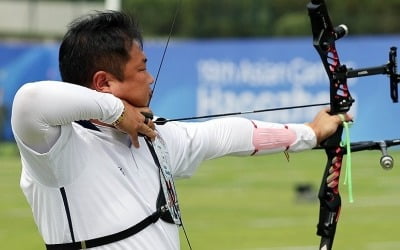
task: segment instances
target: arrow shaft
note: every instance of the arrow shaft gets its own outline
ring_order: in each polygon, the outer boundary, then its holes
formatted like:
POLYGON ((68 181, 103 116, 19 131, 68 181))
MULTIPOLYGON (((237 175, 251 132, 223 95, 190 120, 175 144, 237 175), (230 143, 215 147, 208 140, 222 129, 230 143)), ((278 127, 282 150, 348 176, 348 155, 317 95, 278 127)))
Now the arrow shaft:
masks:
POLYGON ((256 113, 267 112, 277 111, 282 110, 286 110, 304 108, 319 106, 326 106, 330 104, 331 103, 318 103, 316 104, 311 104, 294 106, 284 107, 275 108, 263 109, 247 111, 236 112, 224 113, 208 115, 200 116, 187 117, 183 118, 169 119, 163 121, 163 122, 178 121, 183 121, 199 119, 212 118, 222 117, 229 116, 240 115, 256 113))

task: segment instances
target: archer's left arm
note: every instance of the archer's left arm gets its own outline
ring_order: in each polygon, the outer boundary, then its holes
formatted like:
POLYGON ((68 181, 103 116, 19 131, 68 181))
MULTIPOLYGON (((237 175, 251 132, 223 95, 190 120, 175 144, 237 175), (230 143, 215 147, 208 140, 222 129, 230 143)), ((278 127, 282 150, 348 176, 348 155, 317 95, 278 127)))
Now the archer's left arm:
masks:
POLYGON ((211 120, 204 122, 196 122, 192 123, 184 122, 171 122, 156 128, 167 144, 173 170, 178 176, 190 176, 201 162, 205 160, 212 159, 228 155, 247 156, 273 153, 287 151, 298 151, 310 149, 316 146, 317 139, 313 129, 309 126, 304 124, 281 124, 250 120, 245 118, 233 117, 211 120))

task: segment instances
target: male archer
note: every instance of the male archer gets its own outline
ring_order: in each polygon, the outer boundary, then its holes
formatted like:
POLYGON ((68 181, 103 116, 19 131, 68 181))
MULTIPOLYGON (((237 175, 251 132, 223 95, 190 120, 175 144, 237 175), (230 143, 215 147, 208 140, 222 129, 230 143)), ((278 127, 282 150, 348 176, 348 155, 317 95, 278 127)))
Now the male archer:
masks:
POLYGON ((59 54, 59 66, 63 82, 45 81, 24 84, 16 94, 12 111, 12 126, 15 138, 21 154, 22 170, 20 185, 32 209, 34 219, 48 249, 79 249, 86 248, 120 250, 125 249, 180 249, 178 229, 181 221, 177 198, 173 186, 173 178, 191 177, 203 161, 227 155, 248 156, 287 151, 293 152, 311 149, 335 132, 341 121, 340 117, 329 115, 327 110, 321 110, 309 124, 281 124, 238 118, 225 118, 193 123, 169 122, 164 125, 156 125, 141 112, 152 112, 147 106, 152 93, 151 86, 153 78, 146 68, 147 59, 143 51, 142 36, 133 18, 121 12, 107 11, 88 15, 74 21, 70 26, 61 43, 59 54))

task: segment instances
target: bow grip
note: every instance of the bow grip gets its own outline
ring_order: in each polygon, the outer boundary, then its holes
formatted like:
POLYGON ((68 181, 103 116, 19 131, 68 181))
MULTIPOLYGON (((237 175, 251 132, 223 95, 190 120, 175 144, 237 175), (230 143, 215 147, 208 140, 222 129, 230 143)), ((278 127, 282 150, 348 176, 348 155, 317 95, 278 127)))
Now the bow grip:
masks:
MULTIPOLYGON (((336 230, 337 223, 339 218, 341 207, 341 198, 338 189, 337 185, 334 187, 328 187, 327 179, 330 174, 328 169, 335 168, 340 174, 341 167, 342 155, 339 151, 339 156, 335 155, 340 148, 325 148, 326 152, 328 156, 327 163, 321 184, 319 192, 318 197, 320 201, 319 220, 317 226, 317 235, 321 236, 321 246, 332 246, 336 230)), ((335 181, 339 182, 339 175, 335 181)))
POLYGON ((337 131, 329 138, 321 143, 325 150, 327 157, 327 161, 320 187, 318 197, 320 201, 319 220, 317 226, 317 235, 321 236, 321 246, 332 246, 336 230, 336 226, 339 218, 341 207, 341 199, 338 188, 343 156, 345 152, 343 148, 340 146, 341 136, 343 131, 343 127, 338 127, 337 131), (328 178, 331 174, 330 170, 337 172, 337 177, 328 183, 328 178), (328 186, 331 182, 336 182, 336 184, 328 186))

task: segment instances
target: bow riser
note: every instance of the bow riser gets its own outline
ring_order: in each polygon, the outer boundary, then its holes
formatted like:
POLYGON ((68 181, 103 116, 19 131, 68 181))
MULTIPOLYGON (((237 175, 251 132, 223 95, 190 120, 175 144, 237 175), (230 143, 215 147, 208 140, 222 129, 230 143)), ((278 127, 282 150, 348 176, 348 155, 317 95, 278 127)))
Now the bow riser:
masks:
POLYGON ((333 243, 334 237, 336 230, 336 226, 339 218, 341 206, 341 199, 338 188, 340 172, 341 170, 343 155, 343 151, 341 147, 337 148, 324 148, 327 155, 327 162, 323 176, 318 196, 320 202, 319 221, 317 227, 317 235, 321 236, 321 240, 320 247, 334 244, 333 243), (329 176, 333 176, 338 176, 332 180, 328 183, 329 176))
POLYGON ((345 33, 339 33, 336 28, 334 28, 328 14, 325 3, 322 1, 316 1, 314 0, 307 5, 311 22, 311 26, 313 35, 313 45, 319 54, 329 78, 330 84, 331 113, 333 114, 344 113, 350 110, 351 105, 354 101, 349 92, 347 84, 347 79, 346 75, 347 69, 345 65, 341 65, 338 53, 335 46, 335 41, 341 38, 345 33))
MULTIPOLYGON (((335 41, 343 36, 345 33, 339 33, 337 28, 334 28, 328 14, 324 0, 312 0, 307 6, 310 18, 313 36, 313 44, 321 59, 330 82, 330 114, 338 114, 348 112, 351 106, 354 101, 349 92, 346 75, 347 69, 345 65, 341 65, 338 53, 335 46, 335 41)), ((341 207, 341 199, 338 186, 344 152, 340 144, 343 128, 339 127, 335 133, 325 141, 320 144, 324 147, 327 157, 327 162, 323 176, 318 196, 320 201, 319 221, 317 227, 317 235, 321 236, 320 249, 329 250, 332 248, 337 223, 339 218, 341 207)))

